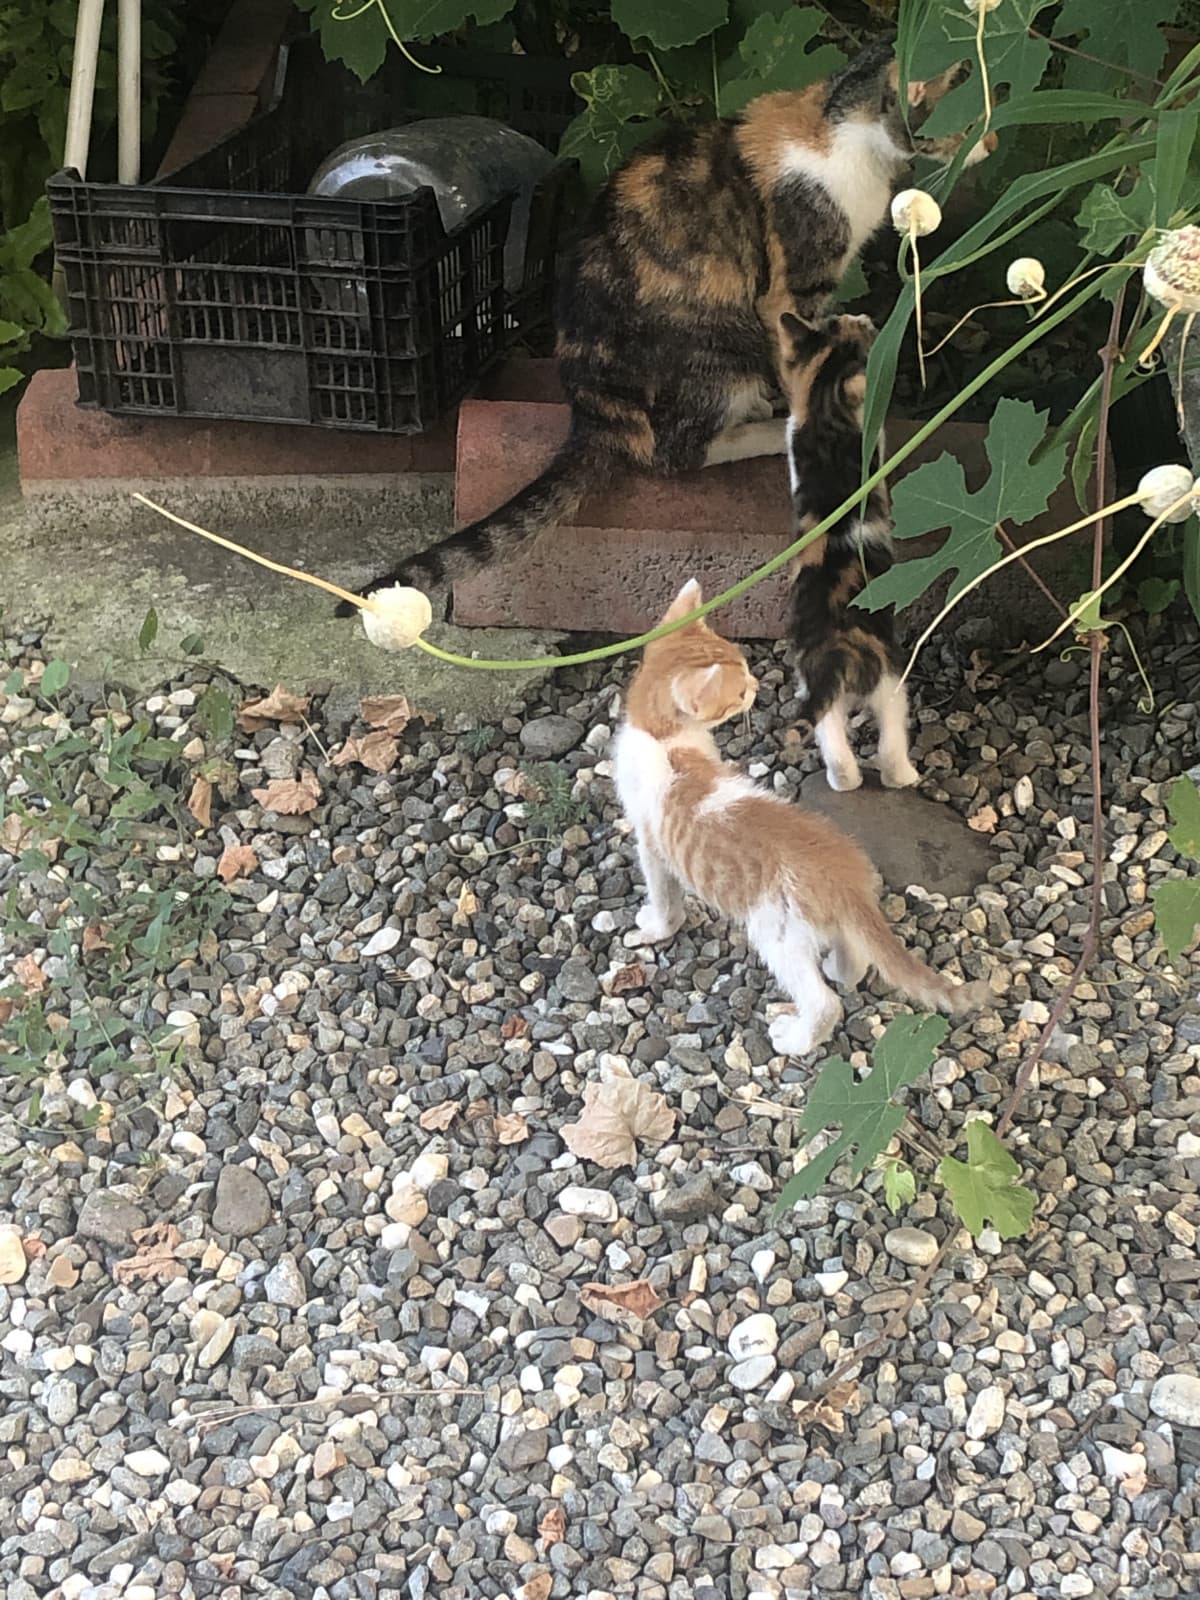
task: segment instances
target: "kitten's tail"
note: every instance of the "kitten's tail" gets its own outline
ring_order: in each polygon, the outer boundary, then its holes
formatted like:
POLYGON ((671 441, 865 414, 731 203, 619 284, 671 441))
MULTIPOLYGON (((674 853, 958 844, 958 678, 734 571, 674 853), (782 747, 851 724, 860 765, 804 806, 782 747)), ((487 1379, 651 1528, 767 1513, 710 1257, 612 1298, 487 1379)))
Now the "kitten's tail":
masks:
POLYGON ((591 440, 571 434, 546 469, 532 482, 497 509, 401 564, 391 575, 373 581, 371 590, 392 584, 408 585, 427 591, 469 575, 501 559, 508 559, 533 542, 550 525, 573 515, 588 492, 603 482, 608 455, 591 440))
POLYGON ((986 980, 969 983, 962 983, 930 968, 899 941, 873 898, 864 906, 856 932, 869 959, 886 983, 899 991, 915 1004, 959 1015, 979 1009, 990 999, 990 986, 986 980))

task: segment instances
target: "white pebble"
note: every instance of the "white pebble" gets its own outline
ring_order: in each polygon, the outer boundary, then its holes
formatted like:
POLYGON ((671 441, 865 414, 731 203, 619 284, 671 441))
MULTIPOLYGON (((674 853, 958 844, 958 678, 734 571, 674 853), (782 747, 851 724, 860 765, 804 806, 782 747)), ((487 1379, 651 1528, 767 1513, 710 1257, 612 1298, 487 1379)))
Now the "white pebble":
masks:
POLYGON ((564 1213, 603 1223, 615 1222, 619 1216, 615 1199, 609 1191, 568 1185, 558 1197, 558 1205, 564 1213))
POLYGON ((772 1377, 776 1366, 774 1355, 756 1355, 733 1366, 728 1373, 729 1382, 739 1390, 748 1391, 759 1387, 772 1377))
POLYGON ((779 1341, 779 1332, 774 1318, 767 1313, 757 1313, 741 1321, 732 1331, 728 1343, 730 1353, 736 1362, 746 1362, 752 1358, 771 1354, 777 1348, 779 1341))
POLYGON ((371 936, 367 943, 362 947, 362 956, 367 957, 372 957, 390 952, 400 943, 402 936, 400 930, 389 926, 384 926, 371 936))
POLYGON ((124 1463, 133 1472, 140 1477, 152 1479, 166 1473, 170 1468, 170 1460, 158 1450, 149 1448, 131 1452, 124 1457, 124 1463))
POLYGON ((888 1253, 905 1264, 921 1267, 929 1265, 937 1255, 939 1248, 938 1242, 934 1236, 923 1230, 911 1227, 900 1227, 887 1231, 884 1240, 884 1246, 888 1253))
POLYGON ((980 1440, 997 1431, 1003 1423, 1005 1411, 1004 1391, 992 1384, 979 1392, 967 1418, 966 1431, 968 1439, 980 1440))
POLYGON ((849 1273, 843 1270, 816 1273, 815 1279, 823 1295, 830 1297, 838 1293, 845 1287, 849 1280, 849 1273))
POLYGON ((1184 1427, 1200 1428, 1200 1376, 1183 1373, 1173 1373, 1158 1379, 1151 1392, 1149 1403, 1151 1411, 1160 1418, 1184 1427))

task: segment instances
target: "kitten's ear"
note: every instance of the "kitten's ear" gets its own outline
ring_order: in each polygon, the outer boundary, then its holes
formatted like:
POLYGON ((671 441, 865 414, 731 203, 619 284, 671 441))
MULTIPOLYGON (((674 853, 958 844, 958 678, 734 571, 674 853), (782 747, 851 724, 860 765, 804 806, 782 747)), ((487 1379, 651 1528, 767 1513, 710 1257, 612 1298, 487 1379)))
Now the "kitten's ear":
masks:
POLYGON ((698 580, 692 578, 683 586, 662 619, 663 623, 673 622, 695 611, 703 602, 701 587, 698 580))
POLYGON ((672 684, 673 697, 678 710, 684 715, 696 720, 707 720, 704 714, 706 696, 720 671, 720 664, 714 663, 707 668, 691 670, 677 675, 672 684))
POLYGON ((784 311, 781 316, 781 326, 784 332, 793 339, 801 339, 815 331, 812 325, 804 321, 791 311, 784 311))

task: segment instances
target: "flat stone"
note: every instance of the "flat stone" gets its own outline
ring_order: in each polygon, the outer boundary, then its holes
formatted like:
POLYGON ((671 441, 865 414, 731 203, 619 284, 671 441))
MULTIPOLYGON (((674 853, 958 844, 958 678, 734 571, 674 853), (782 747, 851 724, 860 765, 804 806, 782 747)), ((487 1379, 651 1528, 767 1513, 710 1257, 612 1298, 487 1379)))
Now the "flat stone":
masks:
POLYGON ((997 1431, 1003 1423, 1005 1411, 1004 1392, 997 1386, 991 1385, 980 1391, 973 1404, 967 1419, 966 1432, 969 1439, 980 1440, 997 1431))
POLYGON ((939 1247, 938 1242, 934 1236, 923 1230, 912 1227, 900 1227, 888 1231, 884 1238, 884 1246, 888 1253, 905 1264, 921 1267, 929 1265, 937 1255, 939 1247))
POLYGON ((830 790, 823 772, 811 774, 800 783, 799 801, 830 819, 852 836, 869 855, 885 883, 900 892, 913 883, 950 897, 970 895, 985 878, 995 859, 989 845, 950 808, 927 799, 912 790, 884 790, 876 773, 864 769, 862 788, 844 793, 830 790))
POLYGON ((534 760, 550 760, 564 755, 579 743, 584 733, 583 726, 573 718, 558 714, 549 714, 532 719, 524 724, 519 735, 522 749, 534 760))
POLYGON ((1160 1418, 1184 1427, 1200 1428, 1200 1377, 1183 1373, 1175 1373, 1159 1378, 1152 1389, 1149 1402, 1151 1411, 1160 1418))
POLYGON ((160 1476, 170 1470, 170 1459, 157 1449, 148 1448, 130 1452, 124 1458, 124 1464, 139 1477, 153 1479, 160 1476))
POLYGON ((954 1511, 950 1525, 951 1533, 954 1539, 963 1543, 974 1543, 983 1537, 987 1530, 987 1523, 960 1507, 954 1511))
POLYGON ((239 1238, 251 1237, 267 1226, 272 1216, 270 1196, 263 1181, 248 1167, 232 1164, 222 1168, 217 1182, 216 1199, 212 1216, 212 1224, 215 1231, 239 1238))
POLYGON ((772 1354, 779 1344, 779 1331, 774 1318, 767 1313, 756 1313, 736 1325, 729 1339, 729 1349, 736 1362, 745 1362, 754 1357, 772 1354))
POLYGON ((768 1354, 762 1354, 753 1356, 731 1367, 728 1374, 729 1382, 737 1389, 747 1391, 758 1388, 773 1376, 776 1365, 775 1356, 768 1354))
POLYGON ((293 1256, 284 1254, 266 1275, 263 1281, 264 1291, 270 1303, 292 1309, 301 1309, 308 1301, 308 1292, 304 1278, 293 1256))
POLYGON ((615 1199, 609 1191, 568 1185, 557 1198, 562 1211, 570 1216, 587 1218, 588 1220, 605 1223, 615 1222, 619 1214, 615 1199))
POLYGON ((133 1233, 147 1226, 147 1217, 141 1207, 126 1197, 107 1189, 95 1189, 88 1194, 80 1209, 75 1229, 79 1236, 96 1240, 114 1249, 124 1249, 131 1246, 133 1233))
POLYGON ((399 944, 402 936, 400 930, 391 926, 384 926, 373 934, 363 948, 362 953, 364 957, 371 957, 390 952, 399 944))

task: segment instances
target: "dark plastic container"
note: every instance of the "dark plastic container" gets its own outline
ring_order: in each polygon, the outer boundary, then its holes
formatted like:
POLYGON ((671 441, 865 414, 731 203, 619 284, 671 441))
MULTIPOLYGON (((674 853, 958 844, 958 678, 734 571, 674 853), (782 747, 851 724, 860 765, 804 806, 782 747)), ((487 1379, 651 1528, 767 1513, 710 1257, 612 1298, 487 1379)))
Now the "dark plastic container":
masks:
MULTIPOLYGON (((429 113, 431 88, 397 58, 366 85, 321 58, 313 40, 288 46, 270 108, 210 151, 156 182, 135 187, 85 182, 68 170, 48 183, 58 263, 64 269, 80 404, 117 413, 264 420, 378 432, 414 433, 434 425, 507 349, 550 320, 556 255, 574 164, 558 163, 533 193, 523 283, 514 293, 504 287, 504 247, 513 198, 505 196, 446 232, 431 188, 388 202, 309 197, 305 192, 322 159, 348 139, 429 113)), ((499 118, 552 148, 578 108, 565 64, 449 48, 422 54, 473 96, 479 113, 499 118)))

